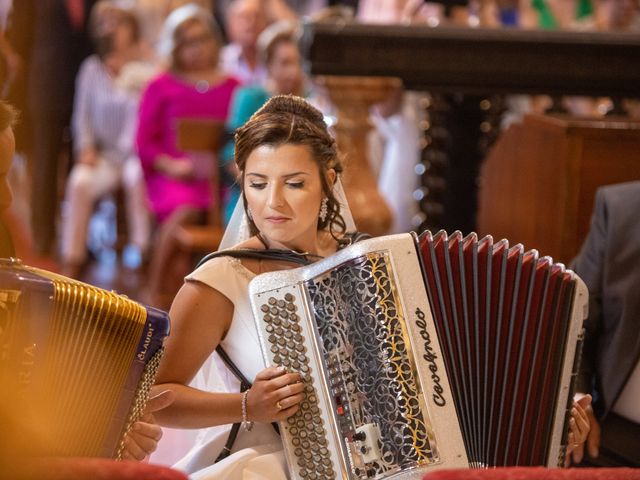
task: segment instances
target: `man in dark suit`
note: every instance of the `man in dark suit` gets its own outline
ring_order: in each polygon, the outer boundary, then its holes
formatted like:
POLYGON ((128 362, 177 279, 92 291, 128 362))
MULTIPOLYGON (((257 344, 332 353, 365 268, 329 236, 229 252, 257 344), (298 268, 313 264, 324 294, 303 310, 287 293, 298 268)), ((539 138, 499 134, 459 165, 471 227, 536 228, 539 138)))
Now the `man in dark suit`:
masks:
POLYGON ((20 0, 21 8, 27 8, 27 3, 31 2, 34 15, 34 36, 31 51, 31 62, 28 97, 28 102, 32 117, 33 155, 31 172, 32 178, 32 224, 34 235, 34 247, 39 254, 50 254, 55 240, 55 222, 58 203, 58 187, 59 157, 65 141, 69 141, 68 127, 72 112, 75 78, 82 60, 91 53, 92 49, 87 29, 90 12, 97 0, 20 0))
MULTIPOLYGON (((591 413, 591 430, 587 442, 587 454, 584 461, 587 465, 640 467, 640 182, 630 182, 601 188, 597 191, 591 228, 580 253, 574 262, 573 269, 586 282, 589 292, 589 314, 586 324, 585 340, 577 391, 587 393, 593 392, 594 409, 591 413)), ((574 461, 579 462, 582 456, 582 446, 574 456, 574 461)))

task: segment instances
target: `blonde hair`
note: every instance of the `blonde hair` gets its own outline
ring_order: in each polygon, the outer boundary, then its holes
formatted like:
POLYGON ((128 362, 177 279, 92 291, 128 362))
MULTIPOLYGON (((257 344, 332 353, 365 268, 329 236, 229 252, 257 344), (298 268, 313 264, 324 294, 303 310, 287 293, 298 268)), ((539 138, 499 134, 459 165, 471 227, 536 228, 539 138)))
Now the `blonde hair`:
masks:
POLYGON ((280 20, 268 26, 259 36, 257 42, 258 51, 264 64, 268 65, 273 58, 276 48, 282 43, 289 43, 293 44, 297 47, 300 38, 302 34, 300 24, 287 20, 280 20))
POLYGON ((165 22, 160 37, 157 48, 158 54, 169 64, 171 69, 177 68, 176 54, 177 50, 180 46, 179 41, 180 32, 186 23, 192 21, 198 21, 210 31, 218 45, 222 45, 222 35, 218 26, 212 14, 200 6, 194 3, 188 3, 171 11, 165 22))

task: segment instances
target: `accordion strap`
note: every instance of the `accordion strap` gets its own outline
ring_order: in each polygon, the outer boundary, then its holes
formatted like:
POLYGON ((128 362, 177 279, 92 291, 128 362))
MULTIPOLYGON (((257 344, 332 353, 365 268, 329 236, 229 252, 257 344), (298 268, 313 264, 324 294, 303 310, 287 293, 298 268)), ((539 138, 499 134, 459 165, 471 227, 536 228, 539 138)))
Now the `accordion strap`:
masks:
POLYGON ((265 260, 273 260, 286 261, 303 265, 308 265, 312 262, 303 254, 288 250, 272 249, 229 249, 211 253, 202 258, 197 265, 196 269, 211 259, 226 256, 237 258, 245 258, 265 260))
MULTIPOLYGON (((231 359, 221 345, 217 345, 216 351, 225 364, 234 375, 240 382, 240 391, 243 392, 251 388, 252 384, 243 374, 231 359)), ((217 463, 230 455, 234 443, 236 439, 241 426, 241 422, 233 424, 226 442, 222 450, 213 463, 217 463)), ((276 422, 272 422, 272 426, 277 434, 279 434, 279 427, 276 422)))
MULTIPOLYGON (((247 249, 228 249, 210 253, 201 259, 196 266, 196 269, 213 258, 224 256, 229 256, 235 258, 246 258, 266 260, 273 260, 286 261, 302 265, 309 265, 319 258, 310 255, 314 259, 310 259, 308 254, 296 252, 291 250, 275 249, 247 249)), ((338 241, 338 250, 364 239, 370 238, 370 235, 362 232, 348 232, 338 241)))
POLYGON ((221 345, 217 345, 216 351, 221 358, 225 364, 234 375, 240 382, 240 391, 243 392, 249 389, 253 385, 243 374, 231 359, 221 345))

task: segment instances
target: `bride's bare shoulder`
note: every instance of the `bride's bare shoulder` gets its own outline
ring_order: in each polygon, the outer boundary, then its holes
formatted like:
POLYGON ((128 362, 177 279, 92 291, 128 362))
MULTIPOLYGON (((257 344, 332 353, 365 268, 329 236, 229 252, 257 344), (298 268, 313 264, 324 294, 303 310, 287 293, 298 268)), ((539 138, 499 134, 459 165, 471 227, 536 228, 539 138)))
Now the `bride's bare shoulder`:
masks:
MULTIPOLYGON (((230 249, 237 250, 241 250, 245 249, 254 250, 259 250, 264 249, 264 244, 256 237, 252 237, 247 240, 237 244, 230 249)), ((249 270, 256 274, 262 273, 261 261, 259 259, 249 258, 240 258, 239 260, 242 265, 249 270)))

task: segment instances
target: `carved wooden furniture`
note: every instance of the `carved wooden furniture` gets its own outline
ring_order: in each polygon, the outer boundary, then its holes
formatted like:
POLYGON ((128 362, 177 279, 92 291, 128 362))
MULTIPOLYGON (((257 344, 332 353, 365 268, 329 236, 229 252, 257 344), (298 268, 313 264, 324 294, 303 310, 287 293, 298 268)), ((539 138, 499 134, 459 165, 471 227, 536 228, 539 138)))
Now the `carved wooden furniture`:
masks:
POLYGON ((424 150, 421 164, 422 190, 416 192, 424 218, 421 228, 474 229, 476 198, 476 173, 487 146, 495 138, 502 102, 500 95, 510 93, 542 93, 554 95, 575 95, 610 96, 615 101, 627 97, 640 97, 640 35, 636 33, 549 31, 471 28, 448 26, 429 27, 425 25, 384 25, 317 22, 305 25, 304 49, 313 75, 332 76, 395 77, 401 79, 406 89, 428 91, 433 95, 423 102, 429 118, 424 130, 424 150))
POLYGON ((478 230, 480 234, 492 234, 495 239, 504 238, 532 246, 560 261, 569 263, 578 252, 589 229, 596 188, 603 185, 640 179, 640 120, 616 119, 597 120, 579 119, 566 116, 528 115, 521 124, 514 124, 508 128, 493 146, 482 166, 480 180, 478 230))
POLYGON ((376 78, 327 76, 317 79, 327 90, 330 98, 337 110, 337 121, 334 127, 339 150, 344 157, 345 169, 343 176, 343 182, 348 202, 358 229, 375 236, 387 233, 391 223, 391 211, 377 189, 377 182, 371 170, 367 155, 367 136, 372 126, 369 120, 369 109, 373 104, 385 100, 393 90, 401 87, 400 79, 381 77, 376 78))
POLYGON ((431 28, 424 25, 377 25, 350 23, 337 24, 317 22, 305 25, 305 47, 312 75, 359 76, 389 76, 401 78, 406 89, 487 94, 496 93, 536 93, 640 97, 640 34, 622 33, 552 31, 450 27, 431 28))
POLYGON ((186 225, 176 228, 175 238, 181 250, 191 258, 195 255, 207 253, 217 249, 222 237, 224 230, 221 213, 221 202, 219 180, 219 169, 217 159, 225 123, 219 121, 196 119, 183 119, 178 122, 178 145, 181 150, 195 152, 207 156, 211 156, 211 188, 212 200, 206 224, 202 225, 186 225))

